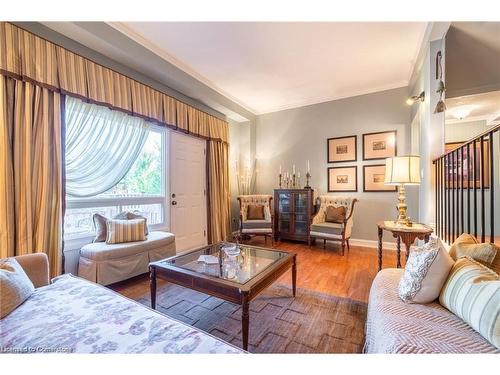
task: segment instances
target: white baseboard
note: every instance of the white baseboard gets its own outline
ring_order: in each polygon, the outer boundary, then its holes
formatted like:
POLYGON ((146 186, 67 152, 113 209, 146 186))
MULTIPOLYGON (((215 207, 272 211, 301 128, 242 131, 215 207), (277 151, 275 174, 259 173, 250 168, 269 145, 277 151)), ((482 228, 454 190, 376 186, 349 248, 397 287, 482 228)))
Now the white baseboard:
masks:
MULTIPOLYGON (((378 249, 378 241, 374 240, 357 239, 351 238, 349 241, 350 245, 363 247, 374 248, 378 249)), ((396 243, 394 242, 384 242, 382 243, 384 251, 385 250, 396 250, 396 243)))
MULTIPOLYGON (((348 241, 350 245, 363 247, 372 248, 378 249, 378 241, 374 240, 372 240, 358 239, 352 238, 348 241)), ((383 242, 383 249, 386 250, 396 250, 396 243, 394 242, 383 242)), ((238 235, 238 231, 235 231, 231 233, 234 235, 238 235)))

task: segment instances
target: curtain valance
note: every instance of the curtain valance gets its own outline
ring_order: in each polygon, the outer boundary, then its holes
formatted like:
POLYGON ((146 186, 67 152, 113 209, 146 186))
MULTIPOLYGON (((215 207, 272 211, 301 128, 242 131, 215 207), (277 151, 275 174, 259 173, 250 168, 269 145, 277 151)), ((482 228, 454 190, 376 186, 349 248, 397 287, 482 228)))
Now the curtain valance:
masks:
POLYGON ((208 114, 150 87, 72 52, 7 22, 0 22, 0 73, 14 78, 32 82, 49 89, 127 112, 174 128, 200 137, 228 142, 228 122, 208 114))

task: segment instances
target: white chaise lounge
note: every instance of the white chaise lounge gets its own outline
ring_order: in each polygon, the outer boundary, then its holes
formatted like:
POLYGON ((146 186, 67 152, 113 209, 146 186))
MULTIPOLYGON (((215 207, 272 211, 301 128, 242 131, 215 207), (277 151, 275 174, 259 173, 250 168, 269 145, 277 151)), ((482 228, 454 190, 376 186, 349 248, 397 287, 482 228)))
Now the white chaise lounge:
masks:
POLYGON ((78 269, 78 276, 103 285, 107 285, 139 275, 148 272, 150 262, 155 261, 175 255, 176 251, 175 242, 175 237, 172 233, 157 231, 150 231, 146 240, 142 241, 114 244, 108 244, 105 242, 97 242, 86 245, 81 248, 78 269))

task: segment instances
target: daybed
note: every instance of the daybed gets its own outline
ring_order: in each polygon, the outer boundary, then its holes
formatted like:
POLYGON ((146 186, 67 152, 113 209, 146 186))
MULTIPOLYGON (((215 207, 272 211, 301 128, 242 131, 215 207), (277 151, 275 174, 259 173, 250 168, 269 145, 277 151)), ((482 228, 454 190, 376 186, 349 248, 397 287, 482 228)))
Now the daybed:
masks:
POLYGON ((114 283, 148 272, 150 262, 160 260, 175 255, 176 251, 175 244, 175 236, 171 233, 159 231, 150 231, 145 241, 129 242, 125 243, 109 244, 105 242, 97 242, 86 245, 80 250, 80 254, 78 270, 78 276, 103 285, 108 285, 114 283))

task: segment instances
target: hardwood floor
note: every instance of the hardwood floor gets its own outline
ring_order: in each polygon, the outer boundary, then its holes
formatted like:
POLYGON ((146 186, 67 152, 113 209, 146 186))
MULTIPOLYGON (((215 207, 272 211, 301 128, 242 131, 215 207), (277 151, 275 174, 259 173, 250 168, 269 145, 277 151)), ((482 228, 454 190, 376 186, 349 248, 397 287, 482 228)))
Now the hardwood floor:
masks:
MULTIPOLYGON (((325 250, 322 241, 317 241, 316 245, 309 247, 303 243, 283 241, 275 244, 275 248, 286 251, 295 252, 297 256, 297 287, 336 296, 345 297, 360 301, 367 302, 371 284, 377 272, 377 250, 373 248, 367 248, 351 246, 351 250, 345 252, 344 257, 339 254, 339 243, 328 242, 325 250)), ((149 279, 147 275, 142 275, 135 278, 109 286, 114 290, 132 299, 137 300, 149 294, 149 279)), ((395 267, 396 261, 395 251, 384 251, 384 267, 395 267)), ((270 247, 270 240, 266 246, 262 237, 257 237, 245 243, 253 245, 270 247)), ((291 270, 278 279, 280 283, 291 284, 291 270)), ((158 287, 165 284, 164 280, 158 280, 158 287)))

